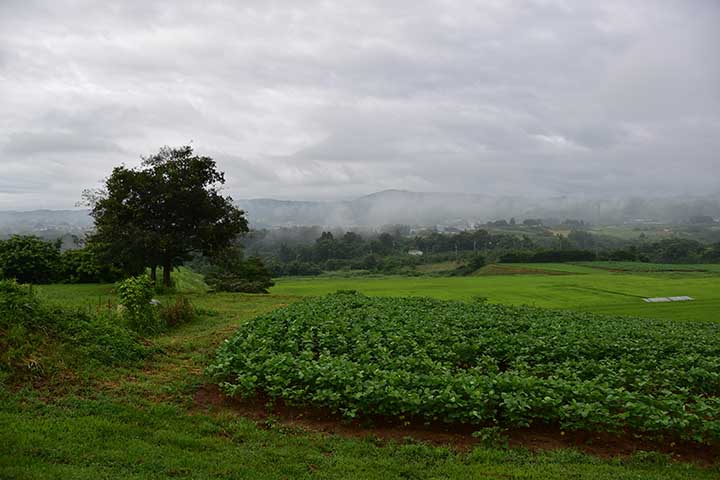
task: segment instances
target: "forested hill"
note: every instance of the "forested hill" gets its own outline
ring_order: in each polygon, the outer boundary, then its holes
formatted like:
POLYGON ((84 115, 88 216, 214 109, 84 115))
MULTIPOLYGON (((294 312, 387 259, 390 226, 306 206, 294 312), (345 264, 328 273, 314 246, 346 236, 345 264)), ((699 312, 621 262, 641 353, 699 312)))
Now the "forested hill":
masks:
POLYGON ((0 211, 0 234, 8 235, 13 234, 34 233, 51 230, 68 233, 83 231, 91 228, 93 223, 88 210, 54 210, 42 209, 44 210, 20 211, 0 211))
POLYGON ((239 206, 247 211, 252 224, 257 227, 264 227, 284 225, 336 225, 343 226, 397 224, 420 225, 451 225, 455 223, 479 223, 502 218, 570 218, 583 219, 588 222, 612 224, 638 219, 671 222, 684 222, 693 216, 720 217, 720 194, 702 197, 680 197, 647 199, 632 198, 598 199, 564 196, 546 198, 504 197, 474 194, 414 192, 398 190, 387 190, 347 201, 310 202, 286 201, 270 199, 251 199, 238 201, 239 206))

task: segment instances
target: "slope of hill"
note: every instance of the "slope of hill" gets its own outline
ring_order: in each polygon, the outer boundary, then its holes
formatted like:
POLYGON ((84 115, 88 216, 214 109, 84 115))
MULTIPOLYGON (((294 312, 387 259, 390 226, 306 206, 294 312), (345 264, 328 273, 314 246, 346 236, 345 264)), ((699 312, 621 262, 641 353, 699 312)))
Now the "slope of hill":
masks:
POLYGON ((708 215, 716 218, 720 217, 720 195, 703 197, 642 199, 632 198, 593 199, 583 197, 563 196, 547 198, 499 197, 477 194, 426 192, 415 192, 399 190, 386 190, 348 201, 302 202, 265 199, 250 199, 238 201, 239 205, 248 212, 249 217, 254 226, 303 225, 337 225, 341 226, 394 224, 427 225, 460 223, 465 222, 474 223, 503 218, 575 218, 598 224, 615 224, 634 219, 649 219, 660 221, 681 222, 694 215, 708 215))
POLYGON ((16 234, 33 234, 47 238, 55 238, 67 234, 81 234, 92 228, 93 222, 87 210, 46 210, 20 211, 0 211, 0 237, 16 234))

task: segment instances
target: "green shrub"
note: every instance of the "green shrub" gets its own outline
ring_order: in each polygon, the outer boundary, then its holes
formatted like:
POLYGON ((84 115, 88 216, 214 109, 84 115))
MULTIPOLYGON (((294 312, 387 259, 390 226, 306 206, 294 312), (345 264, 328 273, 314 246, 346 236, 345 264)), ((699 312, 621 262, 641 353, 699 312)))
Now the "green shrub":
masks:
POLYGON ((60 259, 57 280, 64 283, 107 283, 117 281, 122 275, 122 271, 118 266, 105 264, 100 263, 95 253, 91 248, 86 247, 79 249, 67 250, 60 255, 60 259))
POLYGON ((161 321, 165 326, 171 327, 190 322, 196 318, 197 312, 195 308, 187 297, 176 297, 174 304, 164 305, 160 305, 158 308, 158 314, 161 321))
POLYGON ((260 259, 255 256, 244 260, 242 249, 237 246, 225 249, 212 259, 212 265, 204 278, 206 282, 214 291, 254 293, 268 293, 268 288, 274 285, 271 274, 260 259))
POLYGON ((478 255, 474 255, 464 264, 460 266, 455 269, 454 274, 458 276, 465 276, 470 275, 486 265, 486 261, 484 256, 478 255))
POLYGON ((0 370, 17 374, 48 374, 56 365, 72 363, 73 361, 92 362, 108 365, 131 363, 143 358, 150 352, 132 332, 121 326, 112 310, 91 314, 84 312, 67 310, 42 304, 31 287, 18 284, 14 281, 0 281, 0 370))
POLYGON ((121 277, 122 271, 118 266, 110 263, 106 264, 101 263, 92 248, 88 247, 70 250, 60 253, 61 241, 47 241, 35 236, 24 236, 16 235, 7 240, 0 240, 0 278, 6 278, 15 279, 22 283, 29 283, 42 284, 55 282, 70 283, 95 283, 112 282, 121 277))
POLYGON ((157 332, 160 328, 160 324, 158 316, 152 301, 155 287, 150 278, 146 274, 141 276, 131 277, 119 283, 117 288, 119 300, 122 307, 122 315, 130 329, 140 333, 150 333, 157 332))
POLYGON ((36 331, 43 326, 39 324, 37 317, 42 316, 36 296, 29 286, 21 286, 13 280, 0 280, 0 364, 7 369, 15 368, 24 365, 30 368, 33 364, 32 355, 35 346, 40 342, 40 338, 36 331))
POLYGON ((0 269, 5 277, 17 280, 22 283, 50 283, 55 280, 58 275, 60 259, 60 242, 47 242, 35 236, 25 236, 15 235, 7 240, 0 240, 0 269))

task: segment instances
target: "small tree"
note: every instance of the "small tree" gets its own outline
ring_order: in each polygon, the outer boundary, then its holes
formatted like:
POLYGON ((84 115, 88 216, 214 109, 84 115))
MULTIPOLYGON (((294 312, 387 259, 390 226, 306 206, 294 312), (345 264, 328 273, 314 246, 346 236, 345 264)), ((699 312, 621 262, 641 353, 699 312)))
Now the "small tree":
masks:
POLYGON ((130 169, 124 166, 115 167, 105 183, 105 189, 85 195, 92 207, 91 214, 95 221, 96 232, 91 238, 92 243, 109 258, 122 261, 130 273, 150 267, 153 274, 156 266, 163 266, 163 286, 170 287, 170 274, 173 268, 191 258, 194 252, 211 255, 225 248, 240 234, 249 230, 244 212, 233 205, 231 198, 222 196, 218 191, 225 181, 223 173, 217 171, 215 161, 208 157, 194 155, 191 146, 176 148, 163 147, 156 155, 145 158, 140 168, 130 169))
POLYGON ((236 244, 218 253, 212 260, 212 266, 205 277, 207 283, 214 291, 223 291, 253 293, 267 293, 267 289, 274 285, 271 274, 259 258, 255 257, 244 259, 242 248, 236 244))
POLYGON ((123 309, 123 315, 130 328, 138 332, 145 333, 150 333, 158 330, 160 326, 158 320, 158 316, 151 303, 154 287, 150 279, 146 275, 135 277, 131 277, 121 282, 118 286, 118 296, 123 309))

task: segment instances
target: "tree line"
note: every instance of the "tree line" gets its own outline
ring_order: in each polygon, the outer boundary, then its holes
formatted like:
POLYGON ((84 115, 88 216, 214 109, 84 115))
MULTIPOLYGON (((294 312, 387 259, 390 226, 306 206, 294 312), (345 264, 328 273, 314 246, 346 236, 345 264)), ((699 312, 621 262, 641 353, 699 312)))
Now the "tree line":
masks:
MULTIPOLYGON (((285 230, 286 235, 278 238, 269 230, 250 231, 245 213, 234 205, 233 198, 220 194, 226 178, 210 157, 195 155, 191 146, 164 149, 144 159, 138 168, 115 167, 101 189, 85 191, 83 195, 91 210, 95 229, 85 240, 83 248, 61 252, 60 242, 50 242, 29 236, 15 236, 0 242, 0 276, 14 278, 26 283, 73 282, 109 282, 148 271, 154 283, 159 269, 163 271, 162 284, 169 288, 173 268, 189 262, 218 290, 263 292, 272 284, 272 277, 288 275, 315 275, 325 271, 356 269, 392 273, 406 271, 424 263, 452 260, 465 263, 460 273, 489 261, 524 262, 603 260, 644 261, 667 263, 720 262, 720 243, 707 245, 691 239, 675 238, 654 242, 619 242, 584 231, 582 221, 573 221, 571 226, 578 227, 564 237, 539 227, 533 239, 523 233, 496 233, 481 229, 450 233, 424 232, 413 234, 409 226, 395 226, 389 231, 364 233, 352 231, 322 231, 312 226, 285 230), (246 250, 254 254, 246 258, 246 250)), ((524 224, 540 227, 540 222, 530 219, 524 224)))
POLYGON ((706 244, 691 239, 675 238, 654 242, 638 241, 622 241, 592 234, 583 230, 573 230, 566 236, 552 235, 539 241, 522 234, 492 233, 482 229, 452 233, 435 232, 417 235, 402 234, 400 228, 390 232, 361 234, 352 231, 340 232, 321 231, 313 241, 307 238, 313 231, 304 226, 297 229, 284 229, 284 235, 275 236, 272 231, 252 231, 243 241, 245 247, 263 258, 274 276, 316 275, 322 272, 349 269, 394 273, 408 270, 422 264, 454 260, 465 263, 476 256, 482 256, 491 262, 561 262, 601 260, 670 263, 710 263, 720 261, 720 243, 706 244), (420 251, 423 255, 411 255, 420 251))

